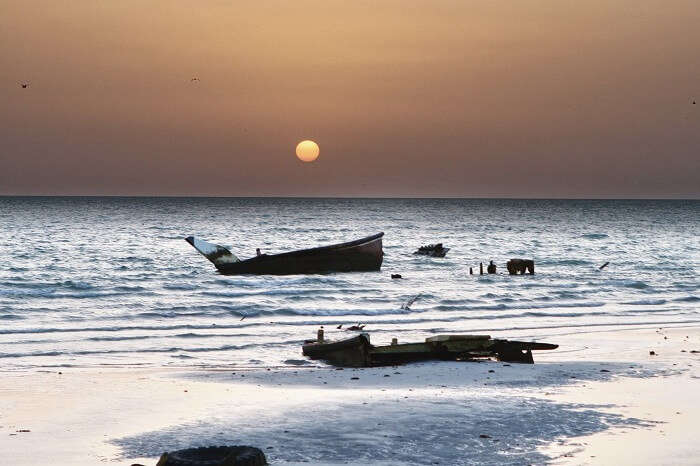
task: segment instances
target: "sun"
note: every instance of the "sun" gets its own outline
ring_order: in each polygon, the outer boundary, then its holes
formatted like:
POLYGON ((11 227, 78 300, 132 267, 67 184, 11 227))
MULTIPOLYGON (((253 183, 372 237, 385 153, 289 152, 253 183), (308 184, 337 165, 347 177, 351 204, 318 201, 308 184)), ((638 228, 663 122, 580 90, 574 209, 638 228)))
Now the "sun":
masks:
POLYGON ((298 143, 296 147, 296 154, 298 158, 302 161, 307 162, 312 162, 316 160, 319 155, 320 150, 318 144, 313 141, 309 140, 305 140, 298 143))

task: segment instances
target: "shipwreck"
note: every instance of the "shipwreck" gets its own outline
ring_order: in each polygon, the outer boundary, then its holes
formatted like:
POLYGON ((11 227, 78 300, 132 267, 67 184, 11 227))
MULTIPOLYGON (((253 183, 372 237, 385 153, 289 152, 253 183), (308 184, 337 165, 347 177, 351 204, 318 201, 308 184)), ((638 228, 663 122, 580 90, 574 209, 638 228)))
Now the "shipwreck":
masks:
POLYGON ((469 361, 492 358, 505 362, 534 364, 532 351, 541 350, 552 350, 559 347, 555 344, 494 339, 487 335, 439 335, 427 338, 424 342, 399 344, 395 338, 391 345, 377 346, 371 344, 368 333, 362 333, 354 337, 337 341, 325 341, 322 329, 316 340, 307 340, 302 347, 302 353, 311 359, 322 360, 336 366, 345 367, 366 367, 392 365, 428 360, 469 361))
POLYGON ((276 254, 260 254, 249 259, 241 260, 225 247, 214 244, 192 236, 185 238, 187 242, 214 264, 217 270, 223 275, 254 274, 263 275, 314 274, 337 272, 379 271, 383 260, 382 233, 377 234, 353 241, 331 245, 276 254))

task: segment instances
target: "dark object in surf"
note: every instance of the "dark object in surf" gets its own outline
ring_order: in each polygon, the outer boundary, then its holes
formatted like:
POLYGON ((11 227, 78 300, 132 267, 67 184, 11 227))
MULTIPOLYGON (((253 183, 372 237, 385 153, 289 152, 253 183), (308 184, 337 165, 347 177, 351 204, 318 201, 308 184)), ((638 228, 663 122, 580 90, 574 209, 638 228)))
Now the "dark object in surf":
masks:
POLYGON ((418 294, 411 297, 403 304, 402 305, 400 309, 403 310, 410 310, 410 306, 421 296, 421 293, 418 294))
POLYGON ((383 258, 382 239, 384 232, 350 242, 272 255, 264 254, 244 260, 240 260, 226 248, 191 236, 186 239, 194 248, 212 262, 220 273, 226 275, 248 274, 271 275, 304 274, 314 274, 336 272, 375 271, 380 270, 383 258))
POLYGON ((359 324, 353 325, 351 326, 346 328, 346 331, 361 331, 364 329, 365 325, 363 324, 357 323, 359 324))
POLYGON ((391 274, 391 278, 394 279, 401 279, 402 277, 402 275, 400 274, 391 274))
POLYGON ((444 248, 441 242, 436 244, 432 244, 421 246, 418 250, 413 253, 419 255, 424 255, 434 257, 445 257, 450 248, 444 248))
POLYGON ((506 266, 508 271, 510 275, 525 274, 526 272, 532 275, 535 273, 535 269, 534 260, 526 259, 512 259, 507 262, 506 266))
POLYGON ((496 274, 497 272, 497 267, 494 263, 492 259, 487 267, 487 273, 490 274, 496 274))
POLYGON ((160 458, 156 466, 262 466, 268 464, 264 453, 258 448, 247 446, 213 446, 207 447, 193 448, 164 453, 160 458))
POLYGON ((601 270, 605 268, 605 267, 609 265, 610 262, 606 262, 598 268, 600 269, 598 270, 601 270))
POLYGON ((430 360, 470 361, 487 358, 495 358, 501 362, 534 364, 532 350, 555 350, 559 345, 545 343, 513 341, 494 339, 487 335, 439 335, 427 338, 422 343, 410 343, 375 346, 370 343, 368 334, 363 333, 354 337, 334 342, 328 341, 307 340, 302 347, 302 353, 309 358, 323 360, 333 365, 343 367, 360 367, 383 366, 430 360))
POLYGON ((655 351, 649 351, 649 355, 653 356, 656 355, 655 351))

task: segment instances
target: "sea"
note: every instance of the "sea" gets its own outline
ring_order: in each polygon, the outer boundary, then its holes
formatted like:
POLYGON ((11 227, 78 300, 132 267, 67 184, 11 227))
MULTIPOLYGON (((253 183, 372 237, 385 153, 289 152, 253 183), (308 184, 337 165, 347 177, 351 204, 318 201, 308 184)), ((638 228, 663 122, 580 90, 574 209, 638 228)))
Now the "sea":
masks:
POLYGON ((300 346, 323 326, 327 338, 343 338, 354 334, 343 329, 359 322, 375 344, 419 340, 440 333, 477 333, 556 342, 558 336, 597 328, 654 327, 700 322, 700 200, 568 200, 248 198, 85 197, 0 197, 0 370, 102 366, 193 367, 204 366, 271 367, 307 364, 300 346), (253 256, 257 247, 270 254, 353 240, 383 231, 384 261, 380 272, 277 276, 223 276, 183 239, 191 235, 225 246, 242 259, 253 256), (511 258, 534 259, 535 275, 508 276, 504 263, 511 258), (439 242, 450 249, 444 259, 413 255, 418 246, 439 242), (479 275, 479 264, 493 260, 499 269, 496 275, 479 275))

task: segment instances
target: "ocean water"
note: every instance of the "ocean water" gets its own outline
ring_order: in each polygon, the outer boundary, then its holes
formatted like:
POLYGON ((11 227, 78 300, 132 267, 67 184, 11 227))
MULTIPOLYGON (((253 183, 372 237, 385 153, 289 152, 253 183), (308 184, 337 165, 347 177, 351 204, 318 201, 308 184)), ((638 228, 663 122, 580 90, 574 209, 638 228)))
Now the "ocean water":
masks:
POLYGON ((314 337, 321 324, 331 339, 350 335, 335 326, 363 322, 375 343, 388 343, 393 336, 405 341, 446 332, 485 333, 501 337, 534 338, 556 342, 557 335, 606 326, 662 325, 700 322, 700 295, 698 273, 700 262, 700 201, 497 200, 421 199, 320 199, 0 197, 0 368, 7 370, 42 367, 133 365, 190 367, 204 365, 275 366, 301 363, 301 341, 314 337), (192 234, 225 246, 242 258, 254 255, 256 247, 274 253, 356 239, 384 230, 384 263, 380 272, 287 276, 222 276, 183 239, 192 234), (537 264, 535 276, 507 276, 504 263, 511 257, 533 258, 537 264), (446 258, 428 258, 411 254, 419 245, 437 242, 451 248, 446 258), (500 274, 478 276, 478 263, 495 260, 500 274), (419 293, 410 310, 401 310, 402 304, 419 293), (391 280, 390 273, 401 273, 404 279, 391 280), (611 264, 601 272, 598 267, 608 260, 611 264))

